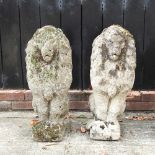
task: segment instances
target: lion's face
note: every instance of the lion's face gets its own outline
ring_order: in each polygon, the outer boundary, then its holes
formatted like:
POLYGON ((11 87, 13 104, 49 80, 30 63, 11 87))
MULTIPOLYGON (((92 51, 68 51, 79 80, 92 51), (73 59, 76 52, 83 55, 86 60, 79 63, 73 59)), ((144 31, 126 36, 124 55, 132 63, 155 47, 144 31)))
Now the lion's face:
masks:
POLYGON ((105 43, 108 50, 108 55, 109 59, 113 61, 117 61, 119 58, 121 54, 123 49, 125 46, 124 38, 121 36, 117 34, 113 33, 112 34, 108 34, 108 38, 107 36, 106 41, 105 43))
POLYGON ((48 40, 50 41, 47 41, 43 47, 41 49, 41 54, 43 58, 44 61, 48 63, 51 62, 55 52, 56 52, 56 49, 52 41, 48 40))

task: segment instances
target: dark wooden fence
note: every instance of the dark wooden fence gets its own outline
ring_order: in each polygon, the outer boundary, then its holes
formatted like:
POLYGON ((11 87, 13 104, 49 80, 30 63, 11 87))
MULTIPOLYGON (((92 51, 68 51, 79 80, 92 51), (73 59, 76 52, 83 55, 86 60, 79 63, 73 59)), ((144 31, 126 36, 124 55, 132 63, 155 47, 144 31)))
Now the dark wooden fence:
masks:
POLYGON ((134 89, 155 89, 155 0, 0 0, 0 87, 5 89, 12 88, 12 89, 19 88, 27 88, 25 64, 25 48, 28 41, 32 36, 36 29, 45 25, 53 25, 62 29, 70 41, 73 53, 72 55, 73 59, 73 78, 72 89, 91 89, 89 76, 90 64, 90 59, 92 43, 94 38, 101 33, 102 29, 113 24, 118 24, 128 29, 135 37, 137 50, 137 62, 136 77, 134 87, 134 89))

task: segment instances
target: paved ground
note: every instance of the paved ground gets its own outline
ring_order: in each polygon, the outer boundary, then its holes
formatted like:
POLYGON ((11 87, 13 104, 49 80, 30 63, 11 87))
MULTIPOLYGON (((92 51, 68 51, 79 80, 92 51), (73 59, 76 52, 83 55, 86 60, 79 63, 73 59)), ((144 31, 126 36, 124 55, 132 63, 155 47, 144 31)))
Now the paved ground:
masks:
POLYGON ((33 116, 31 112, 0 112, 0 155, 155 155, 155 120, 150 120, 155 118, 155 114, 147 114, 127 113, 123 119, 121 123, 122 131, 122 136, 120 140, 116 142, 107 141, 109 142, 102 141, 98 141, 90 140, 88 132, 82 134, 80 128, 84 126, 89 118, 93 117, 88 113, 84 112, 82 113, 76 112, 70 114, 70 120, 71 124, 70 128, 71 130, 66 136, 62 142, 54 143, 48 143, 34 142, 31 137, 31 127, 30 123, 33 116), (138 120, 133 120, 131 119, 140 119, 138 120), (148 120, 142 120, 147 118, 148 120))

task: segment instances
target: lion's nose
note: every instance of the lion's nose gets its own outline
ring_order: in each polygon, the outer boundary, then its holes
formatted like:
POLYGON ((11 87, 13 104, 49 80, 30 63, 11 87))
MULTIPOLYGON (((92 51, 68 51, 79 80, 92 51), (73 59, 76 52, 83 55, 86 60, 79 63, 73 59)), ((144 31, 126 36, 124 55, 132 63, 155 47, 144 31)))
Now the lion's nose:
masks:
POLYGON ((113 48, 112 53, 114 55, 118 55, 119 56, 121 52, 122 51, 118 48, 113 48))

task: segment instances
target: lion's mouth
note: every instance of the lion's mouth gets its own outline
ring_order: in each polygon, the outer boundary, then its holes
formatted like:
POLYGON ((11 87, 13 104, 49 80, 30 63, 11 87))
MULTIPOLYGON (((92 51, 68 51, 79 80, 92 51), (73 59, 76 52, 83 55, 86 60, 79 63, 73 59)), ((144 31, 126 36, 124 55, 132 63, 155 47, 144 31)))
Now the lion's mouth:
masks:
POLYGON ((119 56, 117 54, 113 54, 109 56, 111 58, 109 59, 116 60, 117 60, 119 56))
POLYGON ((46 55, 43 57, 44 61, 49 62, 51 61, 51 57, 48 55, 46 55))

